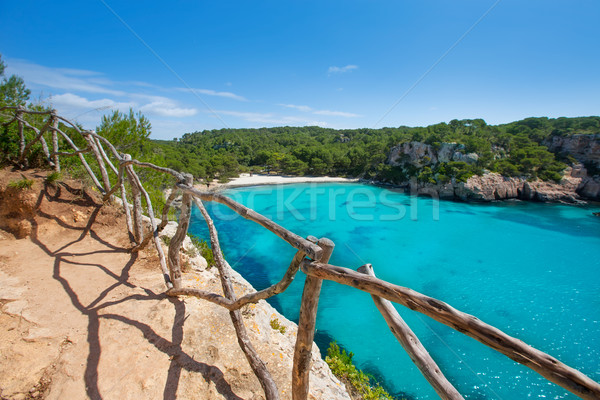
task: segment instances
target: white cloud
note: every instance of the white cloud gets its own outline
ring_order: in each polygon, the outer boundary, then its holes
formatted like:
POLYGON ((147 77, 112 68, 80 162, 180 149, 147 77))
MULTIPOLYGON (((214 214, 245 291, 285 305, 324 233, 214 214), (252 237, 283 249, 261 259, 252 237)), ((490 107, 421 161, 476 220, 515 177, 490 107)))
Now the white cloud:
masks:
POLYGON ((92 100, 70 93, 51 96, 50 100, 53 107, 68 113, 77 113, 84 110, 90 111, 112 109, 127 110, 130 108, 139 108, 139 110, 150 115, 156 115, 170 117, 186 117, 195 115, 198 111, 193 108, 184 108, 178 107, 176 103, 170 99, 158 96, 149 96, 153 100, 149 103, 141 105, 135 102, 120 102, 106 98, 96 100, 92 100))
POLYGON ((219 115, 226 115, 244 119, 245 121, 264 124, 283 125, 293 125, 328 126, 327 122, 291 116, 281 116, 271 113, 265 113, 245 112, 226 110, 216 110, 215 113, 219 115))
POLYGON ((135 106, 135 103, 123 102, 117 102, 111 99, 104 98, 96 100, 92 100, 70 93, 63 94, 50 96, 50 101, 53 107, 57 108, 78 109, 89 109, 89 110, 114 108, 115 109, 127 109, 135 106))
POLYGON ((310 112, 314 110, 311 107, 303 105, 284 104, 278 104, 281 106, 288 108, 296 109, 300 111, 306 112, 310 112))
POLYGON ((305 112, 312 113, 318 115, 330 116, 345 117, 353 118, 354 117, 359 117, 362 115, 352 113, 339 111, 323 110, 316 110, 310 107, 305 105, 283 104, 278 105, 288 108, 296 109, 300 111, 305 112))
POLYGON ((355 117, 359 117, 362 115, 357 114, 339 111, 322 110, 321 110, 314 111, 314 114, 329 116, 333 116, 348 117, 352 118, 355 117))
POLYGON ((108 94, 116 96, 122 96, 126 94, 123 91, 110 88, 115 83, 103 77, 101 73, 85 70, 62 68, 53 68, 27 62, 27 61, 15 59, 8 59, 7 75, 15 74, 23 77, 26 83, 68 91, 79 91, 89 93, 95 93, 108 94))
POLYGON ((240 101, 249 101, 245 97, 229 92, 221 92, 213 90, 208 89, 190 88, 178 88, 176 89, 183 92, 187 92, 207 95, 228 98, 240 101))
POLYGON ((171 117, 188 117, 197 114, 198 110, 194 108, 182 108, 178 107, 173 103, 169 101, 155 101, 140 107, 140 111, 150 114, 154 114, 162 116, 171 117))
POLYGON ((332 74, 343 73, 358 69, 358 65, 345 65, 347 66, 340 67, 334 66, 330 66, 328 70, 328 74, 332 74))

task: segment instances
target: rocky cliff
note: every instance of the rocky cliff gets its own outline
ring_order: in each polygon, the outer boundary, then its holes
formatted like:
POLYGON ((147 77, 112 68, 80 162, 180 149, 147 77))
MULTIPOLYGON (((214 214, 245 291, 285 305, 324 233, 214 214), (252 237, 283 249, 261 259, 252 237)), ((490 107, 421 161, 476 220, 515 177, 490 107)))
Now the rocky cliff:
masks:
MULTIPOLYGON (((439 176, 433 175, 429 180, 417 179, 418 174, 428 167, 435 168, 441 163, 462 162, 466 165, 475 165, 481 156, 467 151, 464 145, 456 143, 442 143, 435 146, 415 141, 400 144, 392 148, 388 156, 387 164, 402 170, 406 180, 396 183, 410 188, 413 193, 432 195, 445 199, 465 201, 488 201, 512 199, 546 202, 555 202, 578 203, 585 199, 600 200, 600 176, 590 176, 583 164, 577 163, 563 171, 563 179, 559 182, 526 179, 525 177, 509 177, 483 170, 482 174, 472 176, 467 179, 458 179, 452 177, 440 182, 439 176)), ((600 162, 600 135, 575 135, 568 137, 555 137, 551 139, 549 148, 557 153, 568 154, 580 162, 593 166, 600 162)), ((494 158, 501 158, 507 156, 503 148, 492 148, 494 158)))
POLYGON ((466 153, 464 144, 453 143, 443 143, 437 148, 431 145, 420 142, 413 141, 400 144, 391 149, 388 158, 389 165, 397 166, 405 164, 409 164, 415 167, 422 167, 432 165, 443 162, 456 161, 471 164, 475 163, 479 159, 479 155, 475 153, 466 153))
POLYGON ((578 161, 586 165, 590 165, 596 168, 600 168, 600 134, 590 135, 592 134, 575 134, 577 135, 563 136, 552 136, 544 141, 543 144, 547 146, 551 152, 570 155, 578 161))

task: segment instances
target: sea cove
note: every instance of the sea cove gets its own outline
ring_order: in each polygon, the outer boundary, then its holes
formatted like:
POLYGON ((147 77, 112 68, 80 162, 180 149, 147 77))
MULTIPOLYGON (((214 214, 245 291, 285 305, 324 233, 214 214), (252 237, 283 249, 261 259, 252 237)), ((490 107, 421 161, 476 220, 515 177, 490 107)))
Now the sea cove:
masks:
MULTIPOLYGON (((472 204, 438 201, 425 197, 418 198, 369 185, 333 183, 286 185, 231 189, 226 194, 302 236, 328 237, 337 244, 330 263, 354 269, 367 262, 372 264, 378 277, 440 299, 552 355, 596 380, 600 379, 600 284, 599 280, 600 218, 592 216, 593 207, 515 202, 472 204)), ((377 376, 395 393, 421 399, 438 398, 392 335, 367 294, 325 281, 319 305, 316 339, 323 353, 332 339, 355 354, 355 361, 360 367, 377 376)), ((537 374, 467 337, 428 318, 399 306, 400 312, 455 386, 469 399, 522 398, 576 398, 537 374)), ((228 262, 259 290, 280 279, 294 254, 294 249, 274 235, 218 205, 207 204, 218 228, 223 249, 228 262)), ((288 291, 272 299, 271 304, 297 322, 303 278, 300 273, 288 291)), ((200 214, 195 210, 189 232, 208 238, 200 214)))

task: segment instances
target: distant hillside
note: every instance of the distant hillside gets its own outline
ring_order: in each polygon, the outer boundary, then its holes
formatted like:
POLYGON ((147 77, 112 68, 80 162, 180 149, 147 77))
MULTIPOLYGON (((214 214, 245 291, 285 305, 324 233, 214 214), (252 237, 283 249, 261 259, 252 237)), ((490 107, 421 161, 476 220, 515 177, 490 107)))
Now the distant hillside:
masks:
POLYGON ((561 146, 558 139, 578 135, 600 135, 600 116, 571 118, 530 118, 502 125, 488 125, 483 119, 459 120, 422 127, 405 127, 373 129, 347 129, 339 130, 316 127, 286 127, 251 129, 224 129, 190 133, 172 141, 153 141, 156 146, 152 150, 153 159, 162 159, 161 163, 173 168, 190 172, 197 178, 217 178, 226 179, 248 171, 269 171, 293 175, 324 175, 360 177, 398 184, 414 178, 424 182, 439 183, 452 180, 465 181, 473 175, 482 175, 485 171, 496 172, 504 176, 549 181, 559 181, 566 166, 582 161, 590 172, 598 173, 600 166, 593 158, 586 159, 585 154, 571 154, 568 146, 561 146), (440 162, 424 159, 419 163, 401 163, 398 159, 392 160, 393 150, 411 141, 427 145, 437 152, 446 144, 455 143, 451 157, 440 162))

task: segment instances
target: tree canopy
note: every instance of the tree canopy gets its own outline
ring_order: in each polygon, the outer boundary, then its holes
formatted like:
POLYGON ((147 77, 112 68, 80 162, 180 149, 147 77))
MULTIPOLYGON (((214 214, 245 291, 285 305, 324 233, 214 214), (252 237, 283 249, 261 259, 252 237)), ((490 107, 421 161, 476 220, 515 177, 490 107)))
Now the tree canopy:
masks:
POLYGON ((489 170, 509 176, 521 176, 546 180, 559 180, 567 162, 571 161, 549 151, 544 142, 552 136, 579 133, 600 133, 600 117, 563 118, 551 119, 543 117, 527 119, 497 126, 489 125, 482 119, 454 120, 425 127, 404 127, 373 129, 347 129, 339 130, 317 127, 285 127, 250 129, 226 129, 192 132, 172 141, 153 141, 158 146, 155 150, 169 167, 188 171, 197 177, 207 179, 232 177, 246 171, 269 171, 293 175, 313 175, 358 176, 397 183, 415 177, 428 181, 465 180, 470 176, 489 170), (443 143, 458 143, 464 145, 464 153, 477 153, 479 157, 475 164, 454 161, 433 166, 428 169, 399 170, 386 162, 390 149, 400 143, 413 141, 425 142, 435 148, 443 143))

